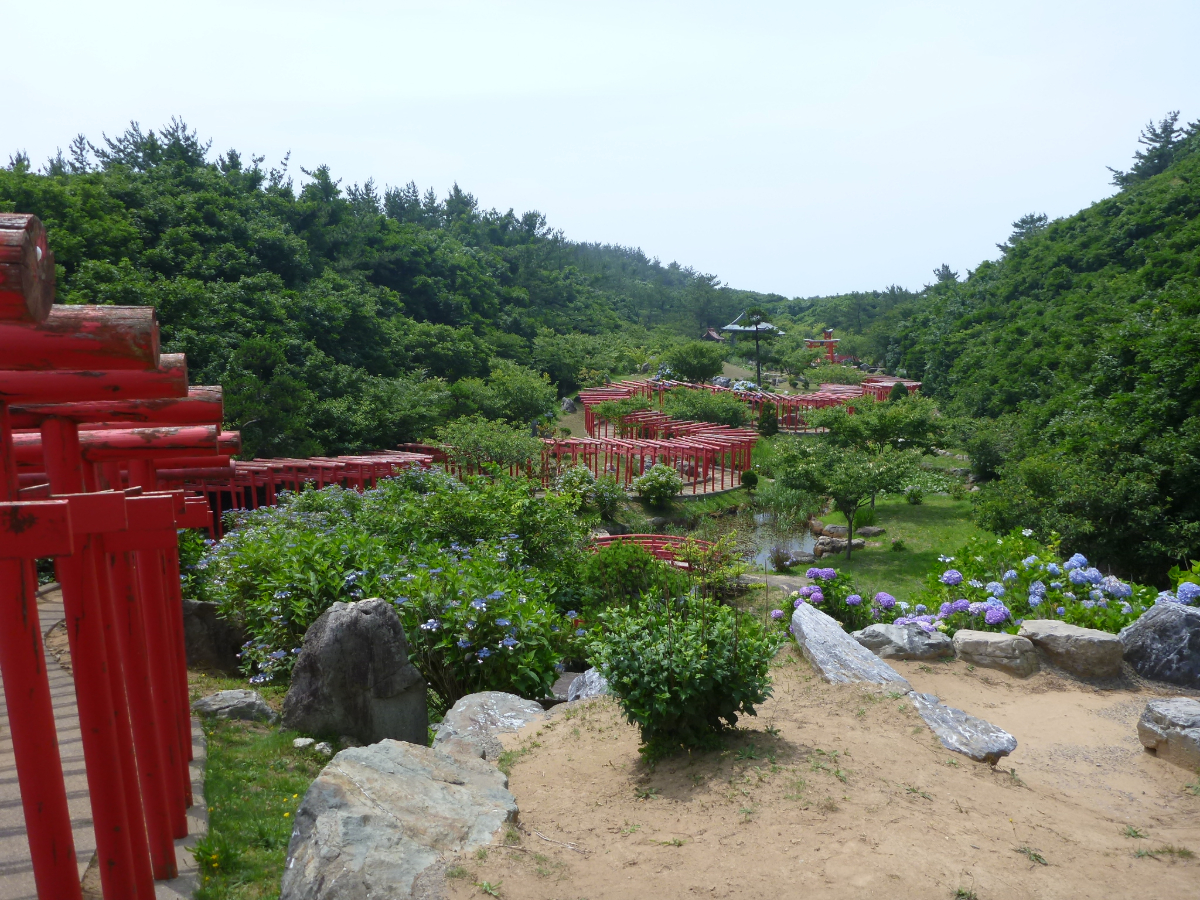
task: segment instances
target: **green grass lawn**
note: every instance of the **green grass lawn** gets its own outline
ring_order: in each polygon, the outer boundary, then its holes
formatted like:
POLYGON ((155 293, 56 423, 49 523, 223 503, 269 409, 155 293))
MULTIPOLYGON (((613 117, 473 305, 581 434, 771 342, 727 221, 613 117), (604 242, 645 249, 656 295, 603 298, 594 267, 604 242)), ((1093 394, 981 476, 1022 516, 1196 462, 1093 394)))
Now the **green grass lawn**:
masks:
MULTIPOLYGON (((956 501, 946 496, 937 495, 927 498, 923 504, 913 506, 900 497, 882 500, 877 503, 875 524, 886 529, 886 535, 870 540, 881 542, 882 546, 854 552, 848 562, 843 555, 822 558, 819 563, 854 577, 863 596, 870 596, 879 591, 886 591, 904 600, 921 586, 924 576, 936 566, 938 555, 952 555, 972 538, 988 534, 971 522, 971 504, 969 500, 956 501), (897 552, 890 549, 895 538, 904 542, 905 550, 897 552)), ((838 513, 821 517, 826 524, 846 524, 845 518, 838 513)))
MULTIPOLYGON (((277 897, 295 813, 303 796, 327 760, 311 751, 294 750, 291 742, 300 734, 261 724, 210 718, 203 725, 208 746, 204 788, 209 820, 209 833, 195 848, 201 871, 201 882, 195 900, 254 900, 277 897)), ((250 687, 245 680, 189 673, 193 700, 218 690, 250 687)), ((287 687, 263 684, 255 688, 278 710, 287 687)))

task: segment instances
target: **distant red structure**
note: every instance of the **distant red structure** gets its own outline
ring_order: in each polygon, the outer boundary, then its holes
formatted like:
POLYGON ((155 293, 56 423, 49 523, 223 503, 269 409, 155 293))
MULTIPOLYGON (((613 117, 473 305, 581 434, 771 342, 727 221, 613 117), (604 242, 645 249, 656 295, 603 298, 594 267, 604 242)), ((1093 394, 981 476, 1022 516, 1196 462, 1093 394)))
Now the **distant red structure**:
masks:
POLYGON ((861 391, 863 396, 870 396, 879 401, 887 401, 895 384, 902 384, 910 395, 919 392, 921 386, 920 382, 910 380, 893 376, 881 375, 874 375, 866 378, 862 384, 861 391))
POLYGON ((841 339, 833 338, 833 328, 825 328, 822 338, 815 338, 805 339, 805 346, 809 349, 819 349, 823 351, 826 357, 831 364, 836 361, 836 348, 841 339))

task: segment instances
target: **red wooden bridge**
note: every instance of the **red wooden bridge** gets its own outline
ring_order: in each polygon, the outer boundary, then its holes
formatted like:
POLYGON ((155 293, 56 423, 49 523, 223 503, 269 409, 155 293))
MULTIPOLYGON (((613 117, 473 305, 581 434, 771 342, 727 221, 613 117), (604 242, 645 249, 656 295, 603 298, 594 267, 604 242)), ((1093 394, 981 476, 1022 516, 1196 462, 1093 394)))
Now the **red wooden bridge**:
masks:
POLYGON ((619 542, 635 543, 656 557, 683 569, 689 569, 690 565, 680 552, 686 543, 690 543, 702 550, 709 550, 713 546, 711 542, 672 535, 652 534, 628 534, 593 537, 592 542, 593 546, 598 549, 619 542))

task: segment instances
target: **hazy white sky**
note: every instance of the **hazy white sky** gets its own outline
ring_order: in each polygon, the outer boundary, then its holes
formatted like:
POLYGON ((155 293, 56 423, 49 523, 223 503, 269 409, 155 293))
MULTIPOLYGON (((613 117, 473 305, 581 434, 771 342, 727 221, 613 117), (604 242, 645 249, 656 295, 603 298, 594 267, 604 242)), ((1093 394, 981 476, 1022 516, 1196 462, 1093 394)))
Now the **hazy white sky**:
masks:
POLYGON ((293 173, 325 163, 347 184, 373 177, 379 186, 414 181, 443 195, 454 180, 488 207, 541 210, 571 238, 640 246, 647 254, 712 273, 733 286, 805 296, 888 286, 920 287, 942 261, 962 271, 994 255, 1012 220, 1031 210, 1061 217, 1112 193, 1106 166, 1127 167, 1141 126, 1175 108, 1188 120, 1200 119, 1199 2, 816 3, 310 2, 0 2, 0 33, 4 33, 5 111, 0 120, 0 160, 23 148, 38 165, 80 131, 96 142, 134 120, 151 128, 179 114, 219 151, 233 147, 276 164, 290 149, 293 173))

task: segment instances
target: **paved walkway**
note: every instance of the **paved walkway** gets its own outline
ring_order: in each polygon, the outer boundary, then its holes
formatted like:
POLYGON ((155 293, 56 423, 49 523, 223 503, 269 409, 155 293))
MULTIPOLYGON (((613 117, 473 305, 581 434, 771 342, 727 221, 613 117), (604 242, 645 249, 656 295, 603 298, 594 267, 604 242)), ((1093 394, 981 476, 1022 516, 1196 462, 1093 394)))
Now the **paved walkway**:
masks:
MULTIPOLYGON (((95 850, 95 844, 73 679, 47 651, 46 659, 80 876, 82 880, 95 850)), ((0 689, 0 900, 38 900, 26 836, 6 704, 0 689)), ((195 805, 188 811, 189 837, 175 842, 181 877, 168 882, 156 882, 156 897, 166 900, 191 897, 197 885, 195 861, 187 850, 207 829, 207 816, 203 798, 204 736, 198 722, 193 718, 193 748, 192 776, 195 805)), ((43 635, 64 618, 61 595, 54 587, 39 590, 38 612, 43 635)), ((88 877, 85 886, 98 879, 88 877)))

